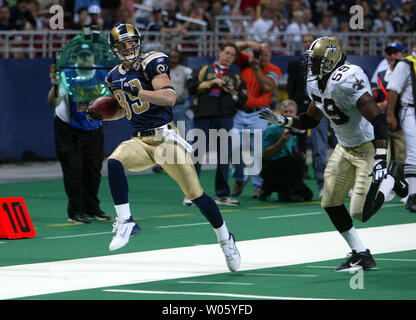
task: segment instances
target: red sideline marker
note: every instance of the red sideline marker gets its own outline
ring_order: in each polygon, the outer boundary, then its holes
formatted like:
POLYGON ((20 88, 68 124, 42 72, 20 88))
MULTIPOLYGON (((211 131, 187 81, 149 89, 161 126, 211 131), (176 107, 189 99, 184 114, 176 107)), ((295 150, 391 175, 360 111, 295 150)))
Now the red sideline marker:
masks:
POLYGON ((26 207, 23 197, 13 197, 9 198, 0 198, 0 238, 13 239, 36 237, 36 234, 26 207))

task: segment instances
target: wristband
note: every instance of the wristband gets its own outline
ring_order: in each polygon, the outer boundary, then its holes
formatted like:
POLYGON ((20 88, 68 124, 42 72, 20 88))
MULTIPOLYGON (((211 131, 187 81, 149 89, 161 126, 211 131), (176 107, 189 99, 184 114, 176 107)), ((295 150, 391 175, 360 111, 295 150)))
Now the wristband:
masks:
POLYGON ((383 159, 385 160, 387 156, 387 149, 383 148, 376 148, 376 153, 374 158, 377 159, 383 159))

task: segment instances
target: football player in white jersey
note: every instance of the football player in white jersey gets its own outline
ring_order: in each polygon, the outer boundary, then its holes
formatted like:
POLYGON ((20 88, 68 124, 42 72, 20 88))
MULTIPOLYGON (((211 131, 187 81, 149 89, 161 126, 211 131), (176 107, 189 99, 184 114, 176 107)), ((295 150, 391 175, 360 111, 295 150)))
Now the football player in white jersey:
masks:
POLYGON ((370 252, 361 241, 353 224, 352 218, 365 222, 380 208, 384 201, 384 196, 393 189, 400 197, 407 193, 407 185, 403 176, 403 168, 397 163, 387 166, 387 146, 388 132, 385 114, 379 109, 371 94, 371 89, 368 78, 360 67, 347 62, 340 46, 334 39, 325 37, 314 41, 306 54, 308 80, 307 85, 309 95, 312 100, 306 112, 292 118, 287 118, 277 114, 269 109, 262 112, 260 116, 276 124, 301 129, 314 128, 324 116, 328 118, 338 140, 338 143, 328 161, 324 176, 324 185, 321 203, 335 227, 341 234, 352 250, 346 261, 334 270, 337 271, 349 271, 353 268, 361 267, 365 270, 374 268, 376 264, 370 252), (349 191, 353 187, 351 198, 349 212, 344 204, 349 191))

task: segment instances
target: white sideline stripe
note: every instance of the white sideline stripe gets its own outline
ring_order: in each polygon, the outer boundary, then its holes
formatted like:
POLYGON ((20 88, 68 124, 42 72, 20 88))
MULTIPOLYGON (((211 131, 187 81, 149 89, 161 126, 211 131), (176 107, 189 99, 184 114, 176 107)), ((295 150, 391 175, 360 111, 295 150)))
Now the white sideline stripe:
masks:
POLYGON ((383 205, 380 209, 380 210, 384 208, 391 207, 404 206, 404 204, 402 203, 398 204, 383 204, 383 205))
POLYGON ((184 224, 176 225, 160 226, 154 227, 157 228, 166 228, 183 227, 189 226, 204 225, 209 224, 209 222, 204 222, 200 223, 184 224))
POLYGON ((305 266, 308 268, 327 268, 334 269, 337 267, 335 266, 305 266))
POLYGON ((113 233, 110 231, 106 232, 94 233, 85 234, 71 235, 62 236, 46 237, 41 238, 44 239, 48 239, 46 240, 57 239, 72 238, 79 237, 92 236, 106 234, 113 233))
MULTIPOLYGON (((216 243, 207 245, 193 246, 129 253, 119 254, 110 254, 103 256, 69 260, 0 267, 0 299, 8 299, 71 291, 124 285, 166 280, 188 278, 229 272, 220 246, 216 243)), ((239 241, 237 233, 237 246, 242 257, 241 271, 293 265, 337 259, 344 259, 350 249, 345 241, 337 231, 303 234, 262 239, 239 241)), ((402 251, 415 250, 416 246, 414 239, 416 232, 416 223, 367 228, 362 228, 357 230, 362 240, 370 249, 373 254, 402 251)), ((128 245, 132 248, 140 249, 140 242, 135 237, 128 245)), ((107 247, 108 243, 103 243, 103 248, 107 247)), ((231 278, 234 273, 228 274, 231 278)))
POLYGON ((223 293, 201 292, 182 292, 160 291, 136 290, 132 290, 110 289, 105 289, 104 292, 124 293, 147 294, 158 294, 181 295, 191 295, 214 296, 220 296, 238 298, 244 299, 251 298, 255 299, 278 300, 330 300, 328 299, 302 298, 298 297, 291 297, 269 296, 252 295, 238 294, 223 293))
POLYGON ((318 277, 318 275, 304 274, 273 274, 255 273, 243 273, 246 275, 262 276, 275 277, 318 277))
POLYGON ((379 258, 376 260, 392 261, 407 262, 416 262, 416 259, 406 259, 390 258, 379 258))
POLYGON ((288 215, 270 216, 258 217, 258 219, 272 219, 277 218, 294 217, 303 216, 312 215, 316 215, 323 214, 323 212, 310 212, 310 213, 292 214, 288 215))
POLYGON ((230 282, 213 282, 195 281, 179 281, 176 283, 189 284, 210 284, 227 285, 254 285, 254 283, 248 283, 230 282))

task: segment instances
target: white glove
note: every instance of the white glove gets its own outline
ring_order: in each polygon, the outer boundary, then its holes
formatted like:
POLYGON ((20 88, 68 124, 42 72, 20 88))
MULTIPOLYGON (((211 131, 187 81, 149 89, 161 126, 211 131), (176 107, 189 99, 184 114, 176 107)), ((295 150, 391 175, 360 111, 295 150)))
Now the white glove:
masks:
POLYGON ((178 135, 177 135, 175 130, 164 128, 162 132, 162 139, 166 142, 175 142, 175 141, 185 149, 188 153, 192 153, 193 151, 193 149, 191 145, 184 139, 178 135))
POLYGON ((372 172, 370 175, 373 179, 373 183, 377 183, 380 182, 386 177, 387 173, 387 163, 385 159, 382 159, 378 158, 377 160, 376 158, 373 167, 372 172))
POLYGON ((287 124, 288 123, 288 119, 285 117, 279 114, 277 114, 270 109, 268 108, 266 108, 259 113, 259 117, 262 119, 268 120, 270 122, 279 126, 282 126, 287 124))

